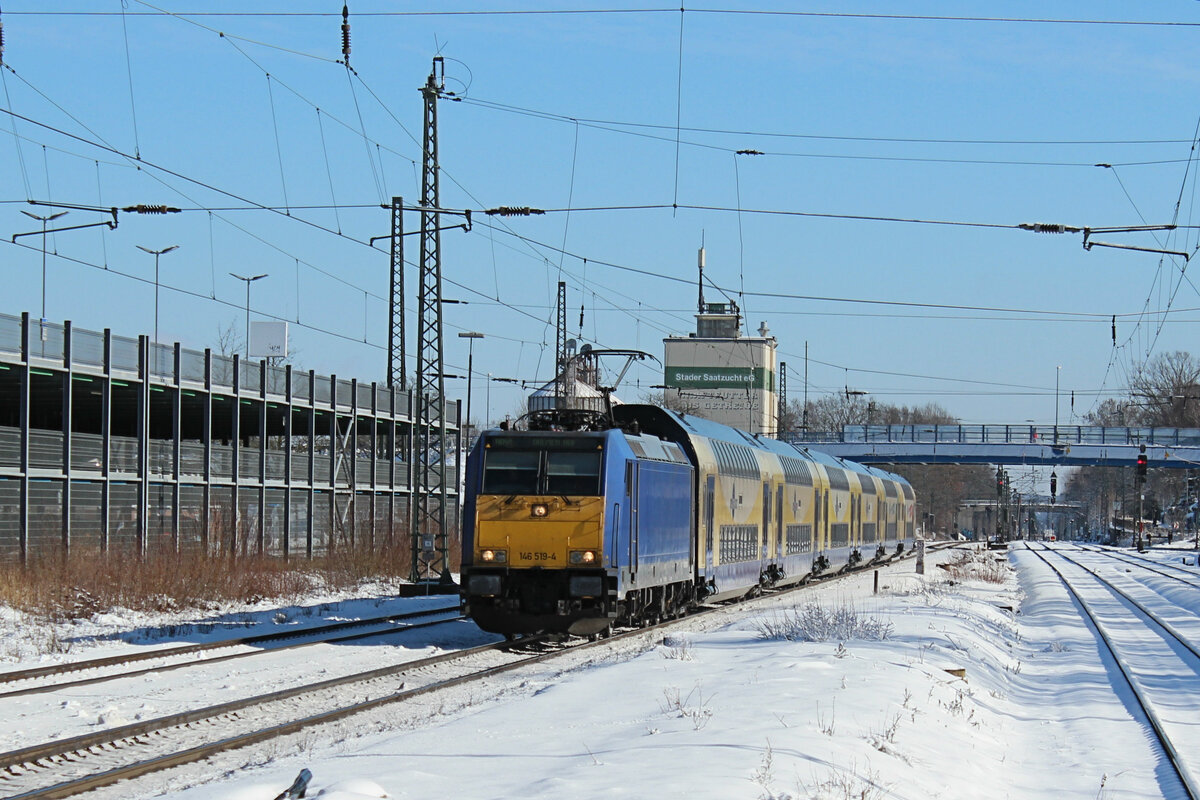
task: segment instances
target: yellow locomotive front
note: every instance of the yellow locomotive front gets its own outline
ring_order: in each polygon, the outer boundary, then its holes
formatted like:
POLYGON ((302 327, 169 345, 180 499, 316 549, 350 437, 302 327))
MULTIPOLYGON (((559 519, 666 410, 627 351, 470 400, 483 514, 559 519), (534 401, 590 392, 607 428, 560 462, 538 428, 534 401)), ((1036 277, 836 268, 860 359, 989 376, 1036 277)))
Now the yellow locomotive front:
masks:
POLYGON ((605 628, 611 623, 606 591, 604 554, 605 502, 601 495, 605 433, 494 433, 485 434, 468 464, 467 482, 479 491, 468 491, 464 513, 463 597, 473 618, 484 629, 507 634, 540 630, 586 633, 605 628))

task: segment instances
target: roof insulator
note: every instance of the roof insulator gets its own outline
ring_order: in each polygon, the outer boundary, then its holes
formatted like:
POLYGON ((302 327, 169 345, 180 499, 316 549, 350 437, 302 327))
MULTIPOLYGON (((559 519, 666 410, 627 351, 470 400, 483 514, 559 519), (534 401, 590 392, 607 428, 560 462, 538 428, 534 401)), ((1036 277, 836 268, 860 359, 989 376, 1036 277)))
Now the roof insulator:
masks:
POLYGON ((485 210, 484 214, 495 216, 519 216, 544 215, 546 212, 542 209, 527 207, 515 207, 502 206, 485 210))
POLYGON ((1021 229, 1038 233, 1061 234, 1078 231, 1078 229, 1064 224, 1056 223, 1023 223, 1017 226, 1021 229))
POLYGON ((351 51, 351 44, 350 25, 348 21, 348 4, 344 4, 342 12, 342 23, 341 27, 342 41, 342 52, 346 66, 349 66, 349 59, 351 51))
POLYGON ((120 209, 125 212, 144 214, 156 214, 179 213, 182 209, 163 205, 155 205, 140 204, 126 207, 120 209))

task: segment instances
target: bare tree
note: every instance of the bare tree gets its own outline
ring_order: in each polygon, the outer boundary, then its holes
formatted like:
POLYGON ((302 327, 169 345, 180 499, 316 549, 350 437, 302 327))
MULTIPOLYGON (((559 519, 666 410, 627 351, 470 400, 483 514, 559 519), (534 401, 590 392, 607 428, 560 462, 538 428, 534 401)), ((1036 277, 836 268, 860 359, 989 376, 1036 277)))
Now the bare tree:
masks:
POLYGON ((245 340, 238 332, 235 321, 231 320, 228 324, 218 326, 218 331, 215 351, 222 356, 228 358, 245 351, 245 340))
POLYGON ((1106 427, 1123 427, 1143 424, 1145 406, 1136 404, 1128 399, 1108 398, 1101 402, 1095 410, 1085 415, 1084 419, 1087 424, 1106 427))
POLYGON ((1132 402, 1144 404, 1144 424, 1168 427, 1200 427, 1200 362, 1189 353, 1181 351, 1160 354, 1146 363, 1131 380, 1130 393, 1132 402))

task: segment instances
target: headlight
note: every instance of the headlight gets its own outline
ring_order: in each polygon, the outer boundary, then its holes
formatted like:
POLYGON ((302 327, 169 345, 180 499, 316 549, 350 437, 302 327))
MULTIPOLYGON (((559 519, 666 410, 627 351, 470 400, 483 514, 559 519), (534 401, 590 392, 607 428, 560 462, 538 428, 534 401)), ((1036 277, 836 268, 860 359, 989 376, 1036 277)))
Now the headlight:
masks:
POLYGON ((538 518, 546 517, 548 513, 548 506, 545 504, 535 504, 531 506, 531 516, 538 518))
POLYGON ((493 549, 485 549, 480 554, 480 561, 492 563, 506 563, 507 559, 507 553, 505 550, 493 549))
POLYGON ((579 551, 571 551, 569 554, 569 563, 577 565, 590 565, 596 563, 597 559, 597 553, 593 550, 583 550, 579 551))

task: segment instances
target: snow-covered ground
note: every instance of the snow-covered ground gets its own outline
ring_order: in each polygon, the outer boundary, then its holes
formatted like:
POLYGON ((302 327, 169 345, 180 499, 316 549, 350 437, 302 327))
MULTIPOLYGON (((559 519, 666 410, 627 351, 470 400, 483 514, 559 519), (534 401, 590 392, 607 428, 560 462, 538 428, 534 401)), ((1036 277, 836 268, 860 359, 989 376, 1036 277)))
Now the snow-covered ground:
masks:
MULTIPOLYGON (((870 572, 794 595, 760 601, 752 611, 729 611, 664 636, 660 633, 605 656, 589 650, 540 669, 461 688, 413 705, 391 706, 337 725, 94 793, 95 798, 175 797, 190 800, 272 800, 305 768, 314 774, 308 797, 348 800, 370 797, 537 798, 859 798, 1157 798, 1171 795, 1155 751, 1110 668, 1057 578, 1026 550, 992 554, 968 549, 984 574, 1004 576, 1002 583, 953 576, 934 564, 963 557, 950 550, 930 557, 923 577, 909 560, 881 569, 880 592, 873 595, 870 572), (772 638, 765 633, 800 625, 812 632, 823 618, 856 619, 858 632, 817 642, 772 638)), ((399 642, 333 646, 368 666, 407 651, 457 646, 457 642, 421 637, 399 642)), ((81 687, 55 699, 61 714, 109 700, 120 715, 136 714, 137 691, 118 698, 95 697, 101 689, 81 687)), ((188 670, 163 674, 154 691, 219 699, 188 670)), ((76 649, 87 658, 138 645, 114 629, 76 649)), ((41 740, 58 730, 50 709, 21 722, 24 743, 41 740)), ((362 610, 329 597, 320 616, 352 616, 362 610)), ((422 601, 365 602, 373 615, 422 601)), ((119 628, 144 628, 184 622, 140 621, 125 614, 119 628)), ((276 626, 275 615, 264 608, 252 621, 276 626)), ((326 666, 309 650, 313 672, 326 666)), ((20 647, 0 639, 0 652, 20 647)))

